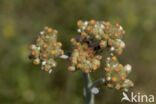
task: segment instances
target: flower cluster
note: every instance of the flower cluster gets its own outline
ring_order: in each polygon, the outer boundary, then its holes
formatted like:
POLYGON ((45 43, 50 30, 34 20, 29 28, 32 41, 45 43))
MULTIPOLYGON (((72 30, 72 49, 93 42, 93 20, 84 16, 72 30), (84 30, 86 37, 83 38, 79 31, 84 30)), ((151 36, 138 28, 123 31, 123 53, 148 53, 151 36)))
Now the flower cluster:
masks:
POLYGON ((92 71, 94 71, 98 69, 100 65, 100 61, 102 58, 102 56, 100 55, 95 55, 95 53, 94 48, 90 47, 89 47, 87 43, 81 44, 80 42, 76 42, 76 41, 77 40, 73 39, 71 40, 73 44, 75 44, 77 48, 75 49, 74 50, 71 57, 69 58, 71 59, 69 59, 72 64, 72 65, 68 67, 68 70, 71 71, 75 71, 77 69, 81 69, 83 72, 88 73, 92 71))
POLYGON ((32 59, 33 59, 33 63, 36 64, 41 64, 41 69, 46 71, 50 73, 52 72, 52 68, 56 67, 56 63, 55 59, 56 57, 64 54, 64 52, 61 48, 62 44, 61 42, 57 42, 57 32, 58 34, 57 30, 51 28, 45 27, 43 31, 40 32, 39 36, 36 41, 36 44, 34 44, 30 45, 31 53, 29 57, 32 59))
POLYGON ((108 22, 91 20, 89 22, 87 21, 82 22, 81 20, 77 22, 78 28, 78 32, 82 35, 78 38, 80 39, 76 39, 72 38, 71 41, 76 48, 75 49, 70 59, 70 60, 72 64, 68 69, 68 70, 73 71, 77 69, 82 69, 82 71, 87 73, 96 70, 100 65, 100 61, 102 58, 103 57, 99 54, 98 53, 97 55, 98 51, 102 50, 107 47, 111 47, 110 48, 111 51, 115 51, 117 54, 121 54, 122 52, 122 50, 125 46, 125 44, 121 39, 125 33, 122 27, 118 24, 113 25, 108 22))
POLYGON ((40 32, 39 36, 36 41, 36 44, 32 44, 30 47, 31 51, 30 58, 33 59, 33 63, 36 64, 41 64, 41 69, 46 71, 50 73, 52 72, 52 68, 56 67, 56 63, 55 58, 59 56, 61 58, 70 60, 71 64, 68 68, 69 72, 70 71, 80 70, 85 73, 89 73, 99 69, 104 54, 104 50, 109 49, 110 56, 106 58, 106 67, 104 68, 105 74, 104 78, 102 79, 105 79, 105 84, 106 84, 108 88, 114 88, 118 90, 121 89, 126 89, 129 87, 133 87, 134 85, 132 81, 127 78, 127 77, 131 70, 131 65, 128 64, 124 66, 120 64, 116 56, 117 55, 121 55, 124 48, 125 48, 125 44, 122 38, 124 36, 125 32, 122 27, 118 24, 110 24, 109 22, 101 21, 89 20, 91 21, 81 21, 81 20, 77 22, 78 27, 78 31, 80 34, 80 36, 71 39, 71 43, 74 45, 74 49, 70 57, 66 55, 62 55, 64 54, 64 52, 61 48, 62 44, 61 42, 57 42, 57 30, 51 28, 45 27, 44 30, 40 32))
POLYGON ((81 34, 82 39, 87 39, 91 41, 93 43, 97 42, 99 43, 99 47, 103 49, 103 48, 108 47, 110 47, 110 50, 113 51, 115 51, 119 56, 122 52, 123 48, 125 48, 125 43, 121 40, 123 36, 125 33, 125 32, 122 27, 122 26, 118 25, 120 24, 115 24, 115 25, 108 23, 110 22, 100 21, 91 20, 88 22, 89 21, 84 21, 84 22, 80 20, 77 24, 79 29, 78 30, 81 34))
POLYGON ((103 54, 103 53, 106 48, 110 50, 110 55, 107 59, 106 63, 107 63, 105 70, 106 74, 105 73, 106 83, 109 88, 114 88, 118 89, 118 90, 122 88, 127 89, 128 87, 132 87, 134 85, 133 82, 126 78, 131 69, 131 67, 129 64, 125 66, 124 66, 118 62, 117 57, 113 54, 121 55, 124 48, 125 48, 125 44, 122 38, 124 36, 125 32, 123 28, 118 24, 110 24, 109 22, 101 21, 89 20, 91 21, 81 21, 81 20, 77 22, 78 27, 78 31, 80 34, 81 35, 77 38, 72 38, 71 41, 75 48, 70 58, 71 66, 68 67, 69 72, 70 71, 74 71, 78 69, 79 69, 86 73, 92 72, 96 70, 100 67, 101 61, 103 54))
POLYGON ((134 85, 132 81, 128 79, 127 80, 127 76, 131 71, 131 67, 132 69, 131 65, 128 64, 124 66, 118 62, 117 57, 113 55, 112 56, 107 58, 106 63, 106 69, 105 67, 106 76, 105 74, 106 79, 106 83, 108 88, 114 88, 118 90, 122 88, 123 89, 127 90, 128 87, 133 87, 134 85))

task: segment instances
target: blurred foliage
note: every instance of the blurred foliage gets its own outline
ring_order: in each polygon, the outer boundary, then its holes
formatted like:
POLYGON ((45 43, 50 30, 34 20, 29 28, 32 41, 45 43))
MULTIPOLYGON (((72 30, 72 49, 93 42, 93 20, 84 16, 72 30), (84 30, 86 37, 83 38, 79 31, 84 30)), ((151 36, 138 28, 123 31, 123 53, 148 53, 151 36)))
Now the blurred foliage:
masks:
MULTIPOLYGON (((77 35, 77 28, 76 23, 79 19, 84 20, 88 20, 92 19, 109 21, 113 23, 118 23, 122 25, 126 31, 126 34, 124 39, 127 45, 127 47, 124 51, 120 58, 120 61, 125 64, 130 63, 133 67, 133 71, 130 76, 135 83, 135 87, 130 90, 137 92, 145 94, 152 94, 156 95, 156 91, 155 87, 156 83, 156 72, 155 68, 156 68, 155 62, 156 58, 156 46, 155 48, 156 40, 156 1, 154 0, 0 0, 0 58, 1 56, 0 64, 0 104, 83 104, 83 81, 82 76, 80 72, 74 73, 67 72, 68 62, 63 60, 57 60, 59 61, 57 69, 50 75, 45 72, 41 71, 39 66, 34 66, 31 61, 29 61, 27 57, 29 53, 28 46, 31 43, 35 40, 39 31, 43 29, 44 26, 52 27, 59 30, 59 41, 63 42, 63 49, 67 50, 71 50, 70 38, 77 35)), ((96 97, 96 104, 103 104, 110 103, 108 104, 120 103, 121 96, 122 96, 120 91, 110 90, 102 86, 97 86, 101 91, 96 97)), ((94 80, 100 76, 102 71, 98 70, 98 71, 92 74, 94 80)))

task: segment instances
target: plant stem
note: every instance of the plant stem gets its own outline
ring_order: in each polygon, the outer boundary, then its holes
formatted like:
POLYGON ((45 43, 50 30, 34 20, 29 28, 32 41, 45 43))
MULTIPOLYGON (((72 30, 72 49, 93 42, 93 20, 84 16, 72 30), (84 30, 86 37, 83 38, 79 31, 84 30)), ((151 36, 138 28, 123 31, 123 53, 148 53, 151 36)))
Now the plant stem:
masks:
POLYGON ((105 79, 103 78, 101 78, 99 79, 94 82, 92 82, 91 86, 90 84, 90 89, 94 88, 95 87, 99 84, 101 83, 105 83, 105 79))
POLYGON ((84 104, 94 104, 94 95, 91 91, 90 87, 92 84, 92 82, 89 74, 87 74, 83 73, 84 79, 84 104))

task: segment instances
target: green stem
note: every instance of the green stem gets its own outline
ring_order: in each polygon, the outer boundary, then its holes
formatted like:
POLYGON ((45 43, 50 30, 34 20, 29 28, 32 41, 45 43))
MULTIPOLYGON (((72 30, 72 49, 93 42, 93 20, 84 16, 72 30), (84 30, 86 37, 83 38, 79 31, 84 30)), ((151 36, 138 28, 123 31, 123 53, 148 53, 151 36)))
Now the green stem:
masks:
POLYGON ((91 91, 90 87, 92 84, 92 82, 89 74, 87 74, 83 73, 84 79, 84 104, 94 104, 94 95, 91 91))

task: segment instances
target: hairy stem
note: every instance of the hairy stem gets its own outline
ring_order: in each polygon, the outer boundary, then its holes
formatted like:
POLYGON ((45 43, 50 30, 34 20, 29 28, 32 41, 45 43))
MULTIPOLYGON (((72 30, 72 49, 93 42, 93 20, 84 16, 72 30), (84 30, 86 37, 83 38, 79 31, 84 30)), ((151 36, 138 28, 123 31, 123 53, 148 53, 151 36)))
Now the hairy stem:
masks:
POLYGON ((90 87, 92 84, 92 82, 89 74, 87 74, 83 73, 84 79, 84 104, 94 104, 94 95, 91 91, 90 87))

